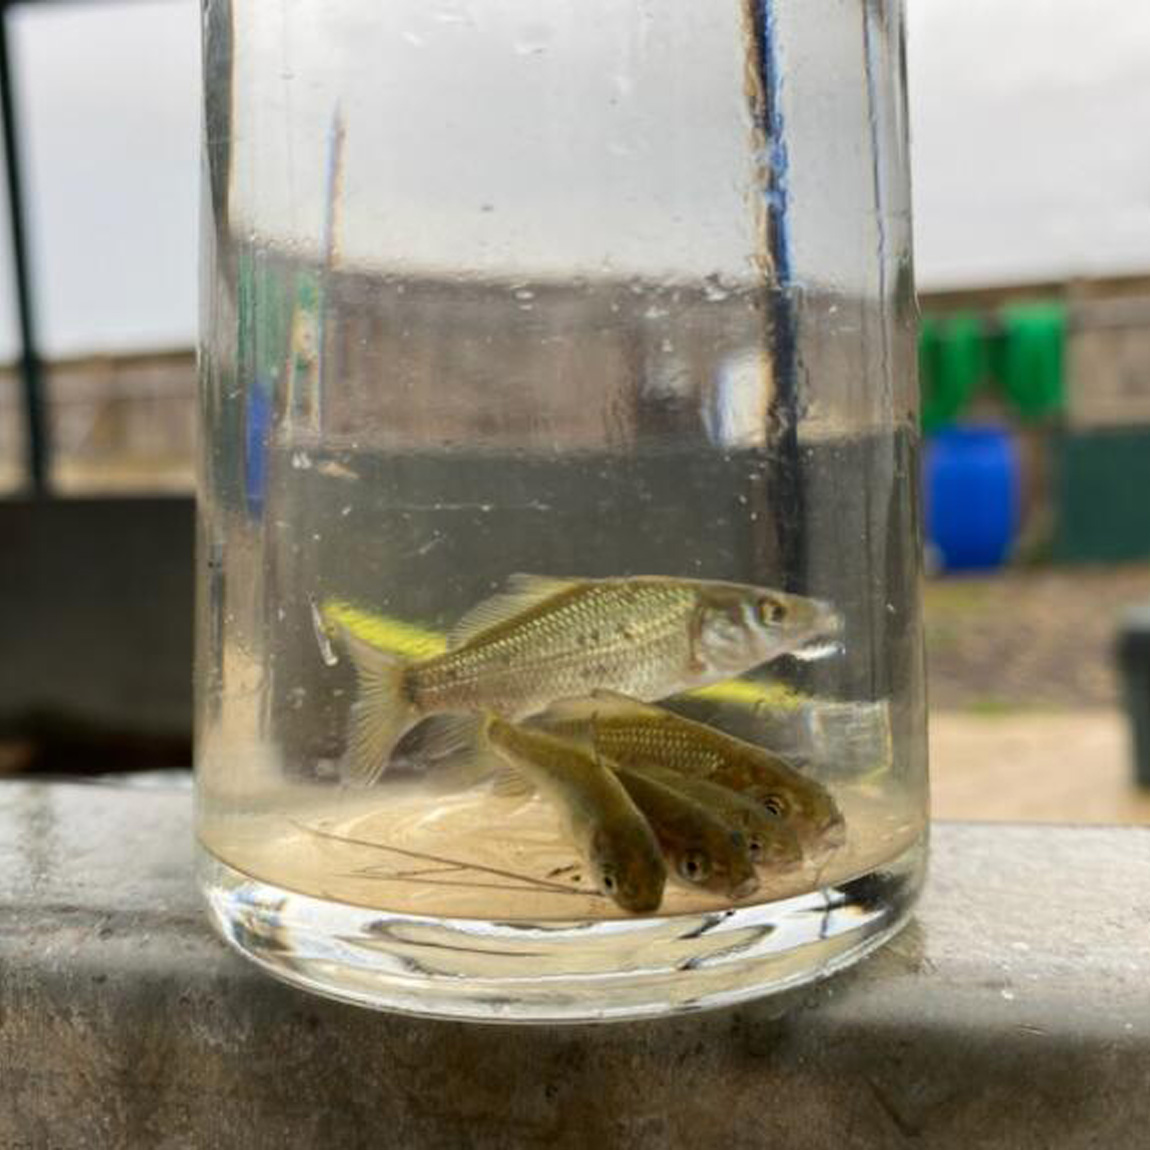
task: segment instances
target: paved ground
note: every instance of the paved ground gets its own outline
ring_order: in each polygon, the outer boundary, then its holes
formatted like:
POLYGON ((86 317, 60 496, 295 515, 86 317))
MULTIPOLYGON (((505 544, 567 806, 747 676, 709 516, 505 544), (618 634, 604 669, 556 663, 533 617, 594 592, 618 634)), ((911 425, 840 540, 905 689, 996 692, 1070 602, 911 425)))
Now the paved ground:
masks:
POLYGON ((941 710, 1009 711, 1021 707, 1079 708, 1118 704, 1119 691, 1112 658, 1118 620, 1127 606, 1150 602, 1150 565, 1131 565, 1118 567, 1022 570, 989 577, 933 580, 927 584, 925 604, 932 707, 941 710))
POLYGON ((1118 622, 1125 607, 1150 601, 1150 566, 1019 571, 987 578, 934 580, 927 585, 926 610, 932 715, 931 742, 934 806, 937 817, 1026 821, 1150 824, 1150 793, 1134 788, 1128 729, 1120 704, 1120 686, 1113 657, 1118 622))
MULTIPOLYGON (((700 1147, 874 1150, 1145 1150, 1150 1122, 1150 957, 1146 944, 1150 831, 942 824, 933 831, 931 876, 913 921, 897 939, 849 975, 741 1009, 601 1027, 483 1027, 379 1015, 294 992, 234 956, 209 935, 192 879, 190 805, 183 793, 9 783, 0 787, 0 1145, 8 1150, 138 1147, 288 1150, 307 1147, 499 1150, 696 1150, 700 1147)), ((236 935, 296 979, 342 967, 357 979, 373 966, 399 982, 440 968, 446 936, 413 930, 346 936, 337 947, 318 946, 294 908, 256 896, 234 902, 236 935), (379 947, 397 949, 406 962, 380 962, 379 947)), ((674 942, 658 930, 636 944, 633 966, 677 993, 741 961, 772 932, 725 926, 718 917, 674 942), (662 968, 704 931, 706 960, 662 968)), ((812 915, 825 943, 840 947, 877 908, 865 893, 902 898, 894 875, 812 915)), ((584 992, 601 1001, 593 977, 584 992)), ((801 937, 800 914, 787 927, 801 937)))
POLYGON ((933 712, 931 722, 932 805, 936 817, 946 819, 1095 824, 1150 824, 1150 792, 1134 786, 1125 716, 1115 708, 1058 712, 1028 712, 994 715, 948 712, 933 712))

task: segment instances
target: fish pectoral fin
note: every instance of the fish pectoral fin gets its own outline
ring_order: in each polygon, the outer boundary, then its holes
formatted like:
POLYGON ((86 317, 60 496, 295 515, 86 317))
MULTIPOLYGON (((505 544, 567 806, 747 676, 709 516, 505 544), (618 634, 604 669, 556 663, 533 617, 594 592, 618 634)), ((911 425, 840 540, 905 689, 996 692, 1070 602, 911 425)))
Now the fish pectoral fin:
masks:
POLYGON ((492 786, 492 792, 496 797, 512 799, 510 798, 528 799, 535 793, 535 789, 531 782, 521 773, 509 767, 504 767, 495 774, 492 786))
POLYGON ((411 756, 414 762, 426 770, 436 772, 453 772, 454 776, 476 781, 502 768, 503 763, 483 737, 484 715, 470 714, 436 714, 425 720, 413 738, 417 740, 411 756))
POLYGON ((701 607, 696 607, 691 616, 688 626, 689 653, 687 663, 689 671, 696 675, 702 675, 709 669, 708 664, 703 654, 703 632, 704 616, 701 607))
POLYGON ((508 580, 504 590, 480 602, 460 618, 447 635, 448 649, 455 649, 547 600, 556 594, 575 585, 576 581, 514 573, 508 580))

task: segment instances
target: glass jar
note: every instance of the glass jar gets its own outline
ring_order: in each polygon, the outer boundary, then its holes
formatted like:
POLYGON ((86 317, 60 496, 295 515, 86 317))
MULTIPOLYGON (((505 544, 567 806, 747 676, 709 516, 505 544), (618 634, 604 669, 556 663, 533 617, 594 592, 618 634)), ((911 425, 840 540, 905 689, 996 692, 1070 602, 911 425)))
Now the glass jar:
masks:
POLYGON ((286 980, 376 1008, 492 1020, 581 1020, 667 1013, 743 1000, 821 977, 870 951, 905 923, 924 876, 928 799, 919 578, 918 434, 901 3, 897 0, 346 0, 290 0, 274 5, 207 0, 197 783, 200 877, 215 925, 241 951, 286 980))

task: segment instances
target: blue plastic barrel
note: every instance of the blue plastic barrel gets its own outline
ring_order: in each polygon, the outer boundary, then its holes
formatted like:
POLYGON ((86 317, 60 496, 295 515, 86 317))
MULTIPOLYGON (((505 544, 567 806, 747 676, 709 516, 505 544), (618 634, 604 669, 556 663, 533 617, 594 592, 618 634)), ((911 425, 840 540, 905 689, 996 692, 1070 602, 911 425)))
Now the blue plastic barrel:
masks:
POLYGON ((1019 525, 1020 462, 1016 445, 1006 428, 994 426, 955 426, 940 432, 927 441, 925 465, 926 533, 945 570, 993 569, 1001 565, 1009 556, 1019 525))

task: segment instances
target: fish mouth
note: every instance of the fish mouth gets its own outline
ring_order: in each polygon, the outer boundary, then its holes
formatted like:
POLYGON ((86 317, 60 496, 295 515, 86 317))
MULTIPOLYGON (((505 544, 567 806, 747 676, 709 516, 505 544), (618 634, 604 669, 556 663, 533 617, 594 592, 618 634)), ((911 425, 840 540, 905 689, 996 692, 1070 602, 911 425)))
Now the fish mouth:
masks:
POLYGON ((619 899, 618 904, 625 910, 633 914, 644 914, 653 913, 659 909, 662 901, 662 891, 657 894, 635 896, 625 899, 619 899))
POLYGON ((842 641, 838 639, 816 636, 809 639, 790 653, 796 659, 802 661, 814 661, 841 654, 844 649, 842 641))
POLYGON ((833 605, 824 600, 814 600, 815 618, 800 641, 796 643, 790 653, 796 658, 802 660, 814 660, 841 653, 844 648, 843 637, 845 630, 845 622, 843 617, 833 605))
POLYGON ((751 874, 738 883, 728 886, 727 891, 728 895, 736 900, 745 898, 756 892, 759 888, 760 882, 757 874, 751 874))
POLYGON ((834 849, 843 846, 846 840, 846 827, 844 818, 839 817, 827 821, 820 829, 819 834, 822 841, 827 847, 834 849))
POLYGON ((809 858, 816 863, 825 861, 827 857, 845 845, 847 836, 845 820, 840 817, 829 819, 817 828, 813 841, 807 848, 809 858))

